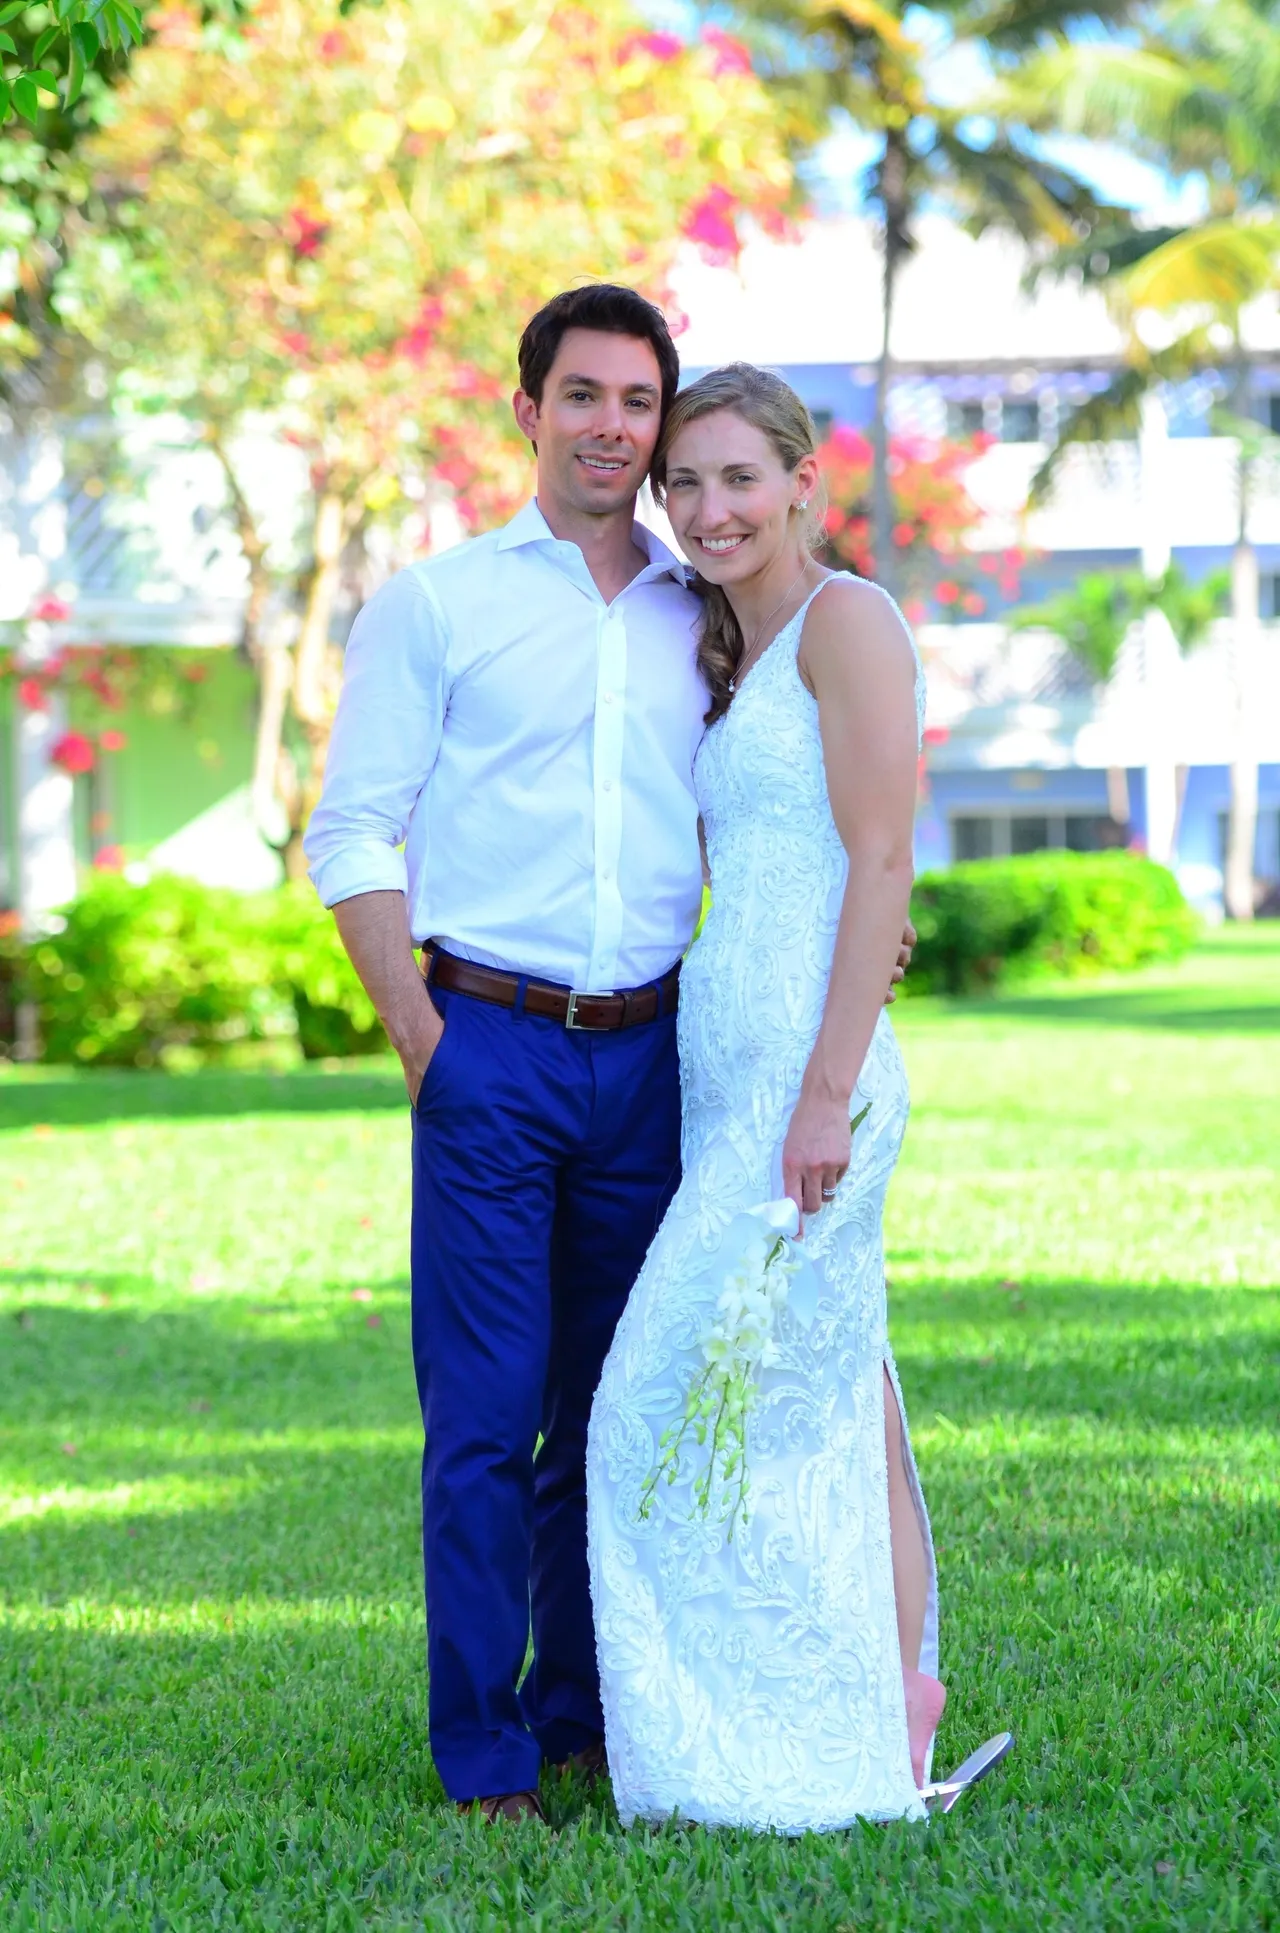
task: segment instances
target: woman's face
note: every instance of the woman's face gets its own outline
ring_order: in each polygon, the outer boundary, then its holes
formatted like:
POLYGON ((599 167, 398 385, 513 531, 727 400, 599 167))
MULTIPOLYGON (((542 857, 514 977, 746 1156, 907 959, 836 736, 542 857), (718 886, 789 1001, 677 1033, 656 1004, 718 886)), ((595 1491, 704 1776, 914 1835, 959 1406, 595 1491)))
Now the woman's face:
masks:
POLYGON ((681 549, 707 581, 726 586, 753 578, 804 542, 793 510, 816 484, 816 462, 806 457, 796 471, 788 471, 766 434, 726 408, 697 418, 678 431, 667 454, 666 509, 681 549))

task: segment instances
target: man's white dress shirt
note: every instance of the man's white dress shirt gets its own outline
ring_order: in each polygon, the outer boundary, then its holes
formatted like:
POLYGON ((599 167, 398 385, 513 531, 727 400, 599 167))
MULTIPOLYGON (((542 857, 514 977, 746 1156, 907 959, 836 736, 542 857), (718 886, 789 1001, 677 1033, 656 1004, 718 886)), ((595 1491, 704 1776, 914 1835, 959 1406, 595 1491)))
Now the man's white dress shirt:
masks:
POLYGON ((695 663, 700 600, 685 586, 684 568, 655 536, 637 524, 633 535, 651 562, 609 605, 597 590, 578 545, 555 539, 533 501, 505 527, 399 572, 366 604, 351 631, 323 791, 304 838, 311 877, 325 905, 383 888, 406 891, 414 942, 434 939, 462 957, 592 992, 640 986, 662 975, 687 948, 699 913, 702 877, 692 770, 708 698, 695 663))

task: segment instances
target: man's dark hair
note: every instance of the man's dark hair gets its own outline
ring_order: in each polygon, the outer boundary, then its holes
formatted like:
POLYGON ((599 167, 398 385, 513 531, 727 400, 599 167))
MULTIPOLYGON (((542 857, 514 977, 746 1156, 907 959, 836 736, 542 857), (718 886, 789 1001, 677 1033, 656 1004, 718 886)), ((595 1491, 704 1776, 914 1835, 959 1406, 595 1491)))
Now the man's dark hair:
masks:
POLYGON ((565 333, 576 328, 621 335, 647 341, 653 349, 660 369, 663 412, 669 406, 679 386, 679 357, 661 310, 633 289, 605 282, 565 291, 551 299, 526 325, 519 343, 519 385, 540 406, 544 385, 565 333))

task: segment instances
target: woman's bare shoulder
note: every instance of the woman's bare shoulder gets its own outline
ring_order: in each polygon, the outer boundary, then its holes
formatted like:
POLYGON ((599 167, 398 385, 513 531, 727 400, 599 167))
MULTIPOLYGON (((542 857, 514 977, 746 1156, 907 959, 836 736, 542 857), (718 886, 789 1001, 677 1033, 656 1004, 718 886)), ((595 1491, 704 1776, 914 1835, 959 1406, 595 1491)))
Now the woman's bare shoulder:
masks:
POLYGON ((899 658, 904 654, 914 667, 914 652, 906 622, 894 600, 880 586, 852 575, 836 574, 828 579, 809 607, 803 629, 801 657, 816 665, 835 656, 846 659, 852 642, 860 647, 858 655, 862 659, 899 658))

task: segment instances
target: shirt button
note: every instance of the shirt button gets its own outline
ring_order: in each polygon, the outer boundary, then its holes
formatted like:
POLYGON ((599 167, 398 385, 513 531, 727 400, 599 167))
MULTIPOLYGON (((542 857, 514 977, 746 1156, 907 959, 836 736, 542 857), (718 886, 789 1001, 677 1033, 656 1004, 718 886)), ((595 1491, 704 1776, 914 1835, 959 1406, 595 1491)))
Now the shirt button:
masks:
POLYGON ((604 779, 602 790, 607 793, 612 792, 613 786, 611 779, 604 779))
POLYGON ((605 868, 603 871, 601 876, 603 881, 607 883, 611 880, 612 876, 611 869, 605 868))
POLYGON ((615 695, 611 690, 604 693, 604 702, 610 705, 614 703, 615 695))

